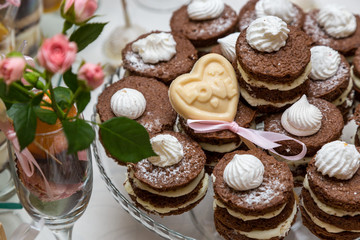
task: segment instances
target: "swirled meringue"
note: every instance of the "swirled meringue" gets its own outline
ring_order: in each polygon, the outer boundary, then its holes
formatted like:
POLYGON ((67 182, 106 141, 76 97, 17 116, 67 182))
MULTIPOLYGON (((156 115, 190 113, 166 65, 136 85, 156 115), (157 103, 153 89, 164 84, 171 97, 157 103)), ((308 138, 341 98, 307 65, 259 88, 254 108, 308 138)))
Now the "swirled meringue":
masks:
POLYGON ((281 47, 285 46, 289 31, 285 22, 279 18, 274 16, 267 16, 256 19, 252 22, 247 29, 246 35, 246 39, 250 46, 255 49, 262 52, 271 52, 278 51, 281 47))
POLYGON ((169 61, 176 53, 176 43, 171 33, 160 32, 162 33, 153 33, 144 38, 138 40, 132 44, 132 50, 140 55, 142 59, 145 63, 155 64, 161 61, 169 61))
POLYGON ((329 47, 325 46, 316 46, 311 48, 311 60, 312 68, 310 73, 310 77, 315 80, 324 80, 334 76, 337 71, 341 61, 340 54, 336 51, 329 47))
POLYGON ((224 169, 223 178, 227 185, 232 188, 239 191, 244 191, 256 188, 261 185, 263 180, 264 170, 264 166, 260 160, 256 157, 252 155, 248 154, 236 154, 233 158, 224 169))
POLYGON ((294 20, 298 13, 298 11, 296 8, 290 1, 286 0, 260 0, 256 3, 255 8, 255 12, 257 17, 272 16, 276 16, 280 18, 284 21, 289 24, 294 20))
POLYGON ((218 39, 217 42, 219 43, 222 54, 231 62, 235 61, 236 53, 235 47, 237 39, 240 34, 240 32, 236 32, 231 34, 230 34, 223 38, 218 39))
POLYGON ((183 148, 181 144, 176 137, 173 136, 168 134, 160 134, 150 139, 151 144, 154 151, 158 156, 149 157, 148 159, 152 164, 156 166, 163 167, 170 166, 176 164, 181 161, 184 155, 183 150, 183 148))
POLYGON ((358 169, 360 164, 360 154, 357 150, 355 146, 342 141, 334 141, 324 145, 317 153, 315 157, 315 165, 318 171, 320 171, 323 175, 327 175, 338 179, 343 180, 351 179, 358 169))
POLYGON ((192 20, 206 20, 213 19, 219 17, 222 13, 224 9, 225 6, 223 0, 192 0, 190 4, 187 6, 187 10, 189 18, 192 20))
POLYGON ((304 94, 301 98, 283 113, 281 119, 281 123, 285 130, 294 135, 299 136, 308 136, 318 132, 321 126, 322 114, 320 110, 315 106, 309 103, 305 95, 304 94))
POLYGON ((350 36, 351 34, 355 32, 357 25, 355 16, 350 12, 341 6, 333 5, 328 5, 322 8, 321 8, 317 16, 317 20, 320 26, 323 27, 327 34, 335 38, 341 38, 350 36))
POLYGON ((117 117, 122 116, 127 117, 131 119, 136 119, 140 117, 144 112, 146 107, 146 100, 142 93, 134 89, 128 88, 124 88, 122 89, 117 91, 111 98, 110 102, 110 106, 113 112, 117 117))

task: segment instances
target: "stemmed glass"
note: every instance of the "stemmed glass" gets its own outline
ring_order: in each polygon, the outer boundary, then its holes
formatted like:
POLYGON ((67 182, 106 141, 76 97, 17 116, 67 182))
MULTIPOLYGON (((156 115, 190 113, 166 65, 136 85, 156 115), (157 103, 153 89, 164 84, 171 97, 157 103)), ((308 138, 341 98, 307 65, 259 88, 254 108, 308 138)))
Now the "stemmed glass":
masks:
MULTIPOLYGON (((36 162, 24 162, 18 157, 14 156, 12 148, 9 148, 10 163, 10 167, 19 199, 27 213, 37 222, 43 219, 44 223, 53 233, 57 240, 71 239, 73 226, 75 222, 84 212, 88 204, 92 190, 93 175, 91 153, 90 148, 76 154, 69 154, 67 151, 67 142, 62 127, 58 129, 44 129, 36 134, 34 142, 29 145, 28 149, 34 158, 36 162)), ((15 143, 13 143, 15 150, 16 148, 15 143)))
POLYGON ((122 57, 121 52, 125 45, 131 41, 136 39, 141 34, 145 33, 145 29, 138 25, 131 23, 127 6, 126 0, 120 0, 123 11, 125 25, 116 27, 110 34, 106 40, 103 47, 104 51, 110 62, 116 69, 120 65, 122 61, 122 57))

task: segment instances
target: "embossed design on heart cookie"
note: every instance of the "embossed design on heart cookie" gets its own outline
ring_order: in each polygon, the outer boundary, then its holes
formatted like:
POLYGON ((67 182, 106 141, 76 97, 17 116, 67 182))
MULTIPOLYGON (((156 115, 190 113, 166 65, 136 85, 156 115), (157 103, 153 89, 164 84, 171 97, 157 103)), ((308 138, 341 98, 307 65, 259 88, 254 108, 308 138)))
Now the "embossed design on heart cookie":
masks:
POLYGON ((185 118, 187 119, 206 120, 212 120, 233 121, 236 114, 239 97, 238 83, 236 77, 235 72, 230 62, 224 57, 218 54, 211 53, 201 57, 195 64, 191 72, 178 77, 170 84, 169 93, 170 101, 175 111, 185 118))

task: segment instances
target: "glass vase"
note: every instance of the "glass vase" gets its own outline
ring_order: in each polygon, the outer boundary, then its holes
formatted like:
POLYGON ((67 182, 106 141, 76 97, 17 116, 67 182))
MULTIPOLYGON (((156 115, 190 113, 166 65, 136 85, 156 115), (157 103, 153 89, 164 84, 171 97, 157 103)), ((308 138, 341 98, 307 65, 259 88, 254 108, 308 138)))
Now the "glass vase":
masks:
POLYGON ((71 239, 72 228, 74 223, 84 212, 88 204, 92 190, 93 177, 91 153, 90 148, 72 155, 67 152, 67 141, 61 127, 52 131, 39 129, 36 134, 35 139, 28 147, 35 160, 34 164, 21 161, 11 153, 11 148, 9 148, 9 155, 12 159, 10 162, 11 170, 19 199, 25 209, 32 218, 36 221, 44 219, 45 224, 54 234, 57 239, 71 239))

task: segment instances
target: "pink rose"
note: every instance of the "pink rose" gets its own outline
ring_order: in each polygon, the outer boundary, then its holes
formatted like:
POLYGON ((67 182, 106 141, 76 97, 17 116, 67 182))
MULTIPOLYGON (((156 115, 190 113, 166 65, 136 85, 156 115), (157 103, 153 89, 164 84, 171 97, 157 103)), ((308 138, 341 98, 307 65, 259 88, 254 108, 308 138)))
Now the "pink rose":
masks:
POLYGON ((75 18, 75 22, 77 23, 81 23, 86 21, 93 16, 98 6, 97 0, 66 0, 65 2, 64 9, 65 15, 71 7, 73 4, 74 6, 75 18))
POLYGON ((66 36, 61 34, 58 34, 53 37, 49 39, 45 39, 43 43, 38 52, 37 57, 40 65, 46 69, 53 73, 63 73, 68 70, 75 60, 77 51, 77 46, 75 42, 70 42, 66 36))
POLYGON ((11 58, 7 58, 0 60, 0 77, 3 78, 6 84, 9 85, 13 82, 21 79, 24 70, 26 65, 25 59, 21 57, 9 57, 11 58))
POLYGON ((99 65, 94 64, 90 63, 85 63, 85 64, 81 66, 78 72, 77 76, 79 80, 81 80, 85 81, 90 88, 90 89, 94 89, 98 87, 103 83, 104 79, 104 73, 101 66, 99 65))

